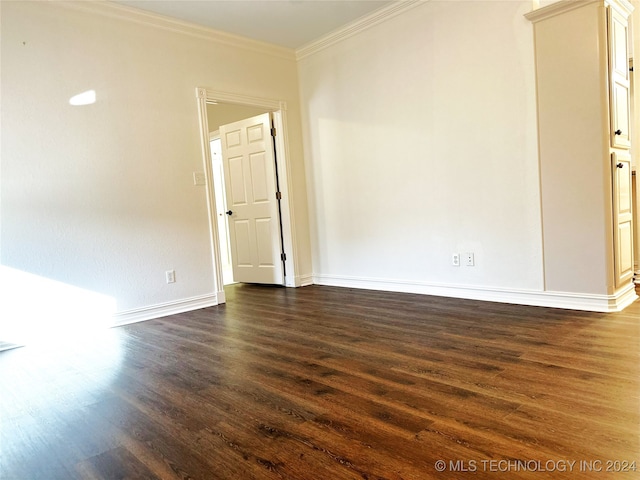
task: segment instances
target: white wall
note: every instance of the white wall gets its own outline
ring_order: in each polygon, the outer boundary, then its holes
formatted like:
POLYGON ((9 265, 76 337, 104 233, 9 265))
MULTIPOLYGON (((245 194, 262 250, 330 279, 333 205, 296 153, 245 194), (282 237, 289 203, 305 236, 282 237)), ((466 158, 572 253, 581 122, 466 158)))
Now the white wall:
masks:
POLYGON ((114 298, 117 312, 137 311, 214 293, 205 189, 193 186, 192 172, 203 170, 195 88, 199 85, 221 91, 287 101, 288 107, 291 173, 293 177, 301 273, 311 273, 310 261, 296 70, 294 56, 266 48, 242 48, 205 39, 206 35, 194 36, 60 5, 54 2, 2 2, 2 212, 2 265, 114 298), (71 107, 68 98, 87 89, 96 89, 97 103, 83 107, 71 107), (177 283, 166 285, 164 272, 175 268, 177 283))
POLYGON ((426 3, 298 61, 311 215, 314 275, 316 282, 438 293, 440 287, 451 287, 446 294, 474 297, 468 286, 480 287, 476 296, 491 297, 490 292, 543 291, 541 228, 536 126, 535 83, 532 26, 522 15, 531 10, 531 2, 431 2, 426 3), (451 253, 475 252, 476 267, 451 267, 451 253))

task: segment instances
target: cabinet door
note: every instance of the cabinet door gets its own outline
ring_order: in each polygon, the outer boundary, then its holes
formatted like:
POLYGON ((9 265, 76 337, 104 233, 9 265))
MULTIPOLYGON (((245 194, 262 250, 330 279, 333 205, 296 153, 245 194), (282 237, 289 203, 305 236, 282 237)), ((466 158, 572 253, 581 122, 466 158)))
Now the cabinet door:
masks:
POLYGON ((615 148, 630 148, 630 106, 629 95, 630 87, 628 61, 628 19, 609 6, 608 13, 609 78, 610 82, 610 112, 611 146, 615 148))
POLYGON ((614 221, 614 253, 615 287, 619 288, 626 284, 632 279, 634 272, 633 249, 633 226, 631 157, 627 154, 612 153, 612 165, 614 221))
POLYGON ((613 78, 611 84, 611 142, 612 148, 622 148, 626 149, 630 148, 631 143, 630 130, 630 112, 629 89, 628 82, 625 83, 618 80, 620 78, 613 78))
POLYGON ((623 80, 629 81, 629 76, 628 61, 629 57, 628 50, 628 22, 627 18, 609 6, 608 14, 609 22, 608 31, 609 29, 609 63, 611 74, 619 76, 623 80))

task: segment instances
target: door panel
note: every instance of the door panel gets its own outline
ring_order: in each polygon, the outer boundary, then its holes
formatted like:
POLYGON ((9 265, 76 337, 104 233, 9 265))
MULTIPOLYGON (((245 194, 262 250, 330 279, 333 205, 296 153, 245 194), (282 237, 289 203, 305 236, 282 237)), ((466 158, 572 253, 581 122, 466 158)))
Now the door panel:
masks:
POLYGON ((256 203, 262 203, 269 202, 270 193, 273 196, 275 185, 270 191, 270 186, 268 180, 268 166, 265 165, 266 157, 264 153, 257 153, 250 156, 251 177, 252 179, 253 201, 256 203))
POLYGON ((273 266, 273 257, 271 253, 273 248, 273 242, 271 236, 272 229, 272 218, 262 218, 260 219, 256 219, 256 231, 258 251, 258 264, 263 267, 269 267, 273 266))
POLYGON ((622 287, 632 279, 634 272, 633 249, 633 212, 631 195, 632 189, 631 158, 628 154, 612 153, 612 162, 613 194, 614 218, 614 244, 615 284, 616 288, 622 287))
POLYGON ((225 133, 223 134, 226 141, 227 148, 230 148, 239 146, 241 142, 241 134, 240 130, 236 129, 225 133))
POLYGON ((270 115, 268 113, 220 127, 227 199, 227 205, 230 211, 229 220, 233 273, 234 281, 248 283, 283 284, 284 280, 281 256, 281 240, 280 223, 276 191, 275 159, 271 134, 271 122, 270 115))
MULTIPOLYGON (((234 157, 222 163, 228 165, 227 171, 225 173, 225 182, 227 186, 227 190, 231 192, 227 199, 227 205, 231 207, 236 207, 247 204, 247 198, 245 186, 246 182, 244 176, 243 165, 243 161, 242 157, 234 157)), ((223 148, 223 159, 224 157, 224 146, 223 148)))
POLYGON ((265 132, 262 125, 254 125, 256 126, 248 127, 247 132, 248 142, 251 143, 257 142, 265 140, 265 132))
POLYGON ((233 243, 235 246, 235 251, 232 255, 232 264, 236 264, 244 267, 251 266, 251 243, 250 239, 251 233, 249 222, 244 219, 239 220, 233 220, 230 226, 235 232, 233 243))

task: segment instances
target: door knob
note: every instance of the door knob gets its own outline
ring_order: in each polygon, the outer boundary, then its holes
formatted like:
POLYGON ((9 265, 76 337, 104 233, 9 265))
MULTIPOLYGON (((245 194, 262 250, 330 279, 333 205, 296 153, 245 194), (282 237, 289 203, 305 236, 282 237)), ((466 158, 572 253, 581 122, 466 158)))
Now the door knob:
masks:
POLYGON ((623 163, 619 163, 615 166, 618 168, 622 168, 624 167, 623 163))
POLYGON ((623 132, 619 129, 614 132, 616 136, 617 135, 621 135, 622 133, 623 132))
POLYGON ((233 214, 232 210, 229 210, 226 212, 225 213, 230 216, 233 214))

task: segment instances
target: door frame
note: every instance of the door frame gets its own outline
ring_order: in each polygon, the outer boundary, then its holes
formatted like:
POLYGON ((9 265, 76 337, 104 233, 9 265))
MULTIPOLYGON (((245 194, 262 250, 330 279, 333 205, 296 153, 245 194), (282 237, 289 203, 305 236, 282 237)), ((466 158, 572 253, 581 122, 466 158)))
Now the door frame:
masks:
POLYGON ((213 90, 205 87, 197 87, 196 92, 198 108, 203 164, 205 174, 207 203, 214 282, 214 286, 218 303, 225 303, 226 299, 224 291, 218 228, 216 218, 216 210, 215 195, 213 190, 211 156, 209 141, 210 136, 206 105, 219 103, 263 108, 271 112, 276 130, 275 152, 281 191, 281 218, 283 245, 286 256, 285 265, 286 273, 284 285, 288 287, 298 287, 297 281, 298 261, 294 219, 294 206, 290 193, 293 189, 290 172, 287 124, 287 105, 285 101, 262 98, 213 90))

